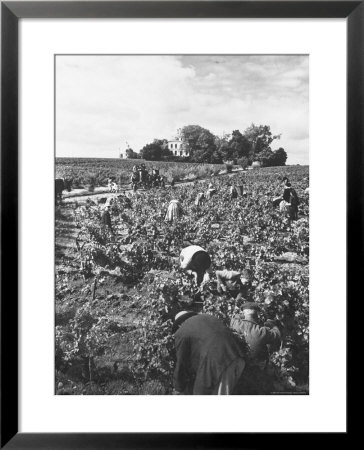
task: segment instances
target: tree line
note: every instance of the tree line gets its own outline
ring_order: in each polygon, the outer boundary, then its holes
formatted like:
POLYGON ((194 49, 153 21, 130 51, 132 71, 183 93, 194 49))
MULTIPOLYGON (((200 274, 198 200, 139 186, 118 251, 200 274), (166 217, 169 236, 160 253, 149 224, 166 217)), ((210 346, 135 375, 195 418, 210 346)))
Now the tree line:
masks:
POLYGON ((273 135, 269 126, 251 124, 243 133, 238 130, 233 130, 231 134, 225 134, 222 136, 216 136, 207 129, 197 125, 187 125, 180 129, 177 138, 181 139, 182 143, 182 148, 188 152, 189 156, 185 157, 175 156, 168 148, 168 139, 156 139, 151 143, 145 145, 137 155, 131 148, 127 157, 132 158, 138 157, 147 160, 158 161, 162 160, 169 161, 178 161, 202 163, 214 163, 219 164, 228 162, 234 164, 238 164, 244 167, 251 165, 255 161, 259 161, 262 166, 281 166, 285 165, 287 158, 287 154, 281 146, 278 150, 272 151, 271 144, 276 140, 280 140, 280 135, 273 135))

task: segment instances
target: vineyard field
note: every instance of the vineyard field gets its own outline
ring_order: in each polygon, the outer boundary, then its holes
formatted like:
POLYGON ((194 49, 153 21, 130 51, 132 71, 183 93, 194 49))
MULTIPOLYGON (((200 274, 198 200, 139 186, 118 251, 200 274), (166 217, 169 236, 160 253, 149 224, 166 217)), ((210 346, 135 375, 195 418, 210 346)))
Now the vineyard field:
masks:
MULTIPOLYGON (((104 206, 91 198, 56 205, 55 220, 56 233, 55 250, 55 394, 81 395, 172 395, 174 359, 172 319, 179 310, 191 308, 218 317, 228 326, 233 315, 241 311, 242 303, 216 291, 216 270, 248 270, 251 275, 249 299, 261 305, 260 320, 278 319, 283 327, 283 341, 279 350, 271 353, 268 374, 271 382, 261 393, 273 394, 278 392, 309 393, 309 193, 309 166, 295 166, 262 168, 221 176, 215 175, 226 166, 151 162, 146 167, 159 165, 161 170, 180 179, 191 173, 202 179, 183 185, 137 191, 115 196, 110 210, 112 230, 100 224, 104 206), (212 262, 212 278, 199 292, 187 274, 181 271, 178 259, 181 249, 189 245, 199 245, 209 252, 212 262), (298 220, 293 221, 273 205, 273 199, 282 193, 282 176, 287 176, 300 198, 298 220), (167 206, 171 199, 179 199, 185 214, 173 224, 164 221, 167 206), (197 207, 194 202, 197 194, 207 189, 210 182, 218 192, 209 201, 197 207), (244 185, 244 194, 232 200, 229 194, 229 185, 244 185)), ((90 175, 96 177, 101 186, 109 176, 128 176, 135 161, 73 158, 56 158, 56 175, 72 178, 76 185, 88 184, 90 175)))
POLYGON ((75 189, 88 185, 93 179, 96 186, 103 186, 107 184, 108 178, 113 177, 121 184, 126 184, 130 182, 130 178, 133 166, 144 163, 149 171, 152 167, 159 168, 161 173, 170 181, 173 177, 176 182, 183 179, 192 179, 201 178, 215 174, 224 169, 225 165, 213 164, 190 163, 151 161, 125 159, 114 159, 110 158, 106 159, 86 158, 56 158, 56 177, 63 177, 72 180, 72 185, 75 189))

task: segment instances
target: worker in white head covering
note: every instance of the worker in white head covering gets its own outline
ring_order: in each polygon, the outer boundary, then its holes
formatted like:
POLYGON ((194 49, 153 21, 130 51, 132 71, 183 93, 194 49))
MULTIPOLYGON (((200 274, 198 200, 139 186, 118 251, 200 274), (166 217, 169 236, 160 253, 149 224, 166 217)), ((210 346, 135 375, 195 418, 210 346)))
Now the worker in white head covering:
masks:
POLYGON ((174 222, 179 219, 182 215, 183 214, 183 210, 181 204, 178 200, 174 199, 169 203, 165 217, 165 221, 168 222, 174 222))
POLYGON ((208 271, 211 265, 211 259, 209 255, 206 250, 199 246, 193 245, 185 248, 181 251, 180 256, 180 267, 184 270, 194 275, 196 284, 199 285, 208 281, 210 277, 208 271))

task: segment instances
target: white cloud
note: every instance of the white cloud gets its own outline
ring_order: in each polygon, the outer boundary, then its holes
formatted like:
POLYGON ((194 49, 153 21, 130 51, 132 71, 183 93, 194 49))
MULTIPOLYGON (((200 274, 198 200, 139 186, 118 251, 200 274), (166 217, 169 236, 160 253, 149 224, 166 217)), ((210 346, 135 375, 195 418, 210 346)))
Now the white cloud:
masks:
POLYGON ((289 156, 289 163, 308 163, 308 57, 302 56, 56 56, 56 156, 117 157, 119 147, 124 147, 126 140, 136 152, 155 138, 169 138, 175 135, 177 128, 190 124, 198 124, 210 129, 216 135, 236 129, 243 130, 252 123, 270 125, 274 134, 282 133, 282 139, 276 144, 285 148, 289 156))

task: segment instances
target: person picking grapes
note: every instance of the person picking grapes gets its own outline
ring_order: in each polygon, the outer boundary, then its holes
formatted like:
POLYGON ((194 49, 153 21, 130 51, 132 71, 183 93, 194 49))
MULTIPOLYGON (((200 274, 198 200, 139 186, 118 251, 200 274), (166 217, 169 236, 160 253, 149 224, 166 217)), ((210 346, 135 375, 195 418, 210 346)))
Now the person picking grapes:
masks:
POLYGON ((205 194, 203 192, 199 192, 196 197, 195 202, 195 206, 199 207, 203 202, 205 198, 205 194))
POLYGON ((210 200, 212 196, 217 192, 215 188, 213 186, 211 182, 208 187, 208 189, 206 193, 206 199, 210 200))
POLYGON ((268 365, 270 352, 278 350, 282 342, 281 326, 279 322, 274 320, 267 320, 263 325, 259 324, 258 315, 260 308, 258 304, 253 302, 247 302, 242 306, 243 314, 237 314, 231 318, 230 326, 245 341, 249 348, 249 353, 246 359, 246 367, 241 388, 244 393, 257 394, 268 393, 272 388, 272 380, 266 372, 268 365))
POLYGON ((287 182, 284 191, 283 196, 283 200, 284 200, 290 204, 291 208, 291 216, 292 220, 297 220, 298 218, 298 212, 299 198, 295 190, 291 185, 291 183, 287 182))
POLYGON ((229 189, 230 199, 234 199, 238 197, 238 192, 235 186, 233 185, 231 185, 229 189))
POLYGON ((113 232, 111 220, 110 211, 110 203, 106 204, 103 212, 101 216, 101 226, 103 230, 107 229, 107 228, 111 231, 109 232, 113 232))
POLYGON ((284 204, 283 204, 281 209, 284 210, 284 206, 288 207, 288 211, 291 219, 293 220, 297 220, 298 218, 298 211, 299 199, 297 194, 295 190, 291 185, 291 183, 287 181, 284 186, 283 195, 283 200, 284 204))
POLYGON ((182 311, 175 316, 174 327, 175 337, 176 363, 174 373, 174 395, 232 395, 245 367, 245 362, 242 347, 237 339, 231 331, 220 319, 208 314, 199 314, 189 311, 182 311))
POLYGON ((198 286, 206 282, 210 279, 209 272, 208 274, 211 264, 211 259, 208 253, 200 246, 193 245, 185 248, 181 250, 180 257, 180 265, 181 269, 187 272, 194 275, 195 281, 198 286))
POLYGON ((247 301, 249 296, 249 289, 251 284, 250 279, 251 279, 248 270, 245 270, 242 272, 224 269, 216 271, 217 285, 217 290, 220 295, 224 293, 232 297, 237 301, 247 301))
POLYGON ((270 346, 270 350, 279 348, 282 339, 280 330, 278 326, 278 322, 274 320, 269 320, 265 322, 263 326, 259 324, 258 315, 260 308, 258 304, 253 302, 247 302, 242 306, 243 314, 234 315, 231 320, 230 327, 243 337, 249 346, 250 350, 250 363, 264 368, 269 360, 269 351, 268 346, 270 346))
POLYGON ((165 221, 171 223, 177 221, 182 215, 183 214, 183 210, 181 204, 178 200, 174 199, 172 200, 171 200, 167 208, 167 211, 165 217, 165 221))

